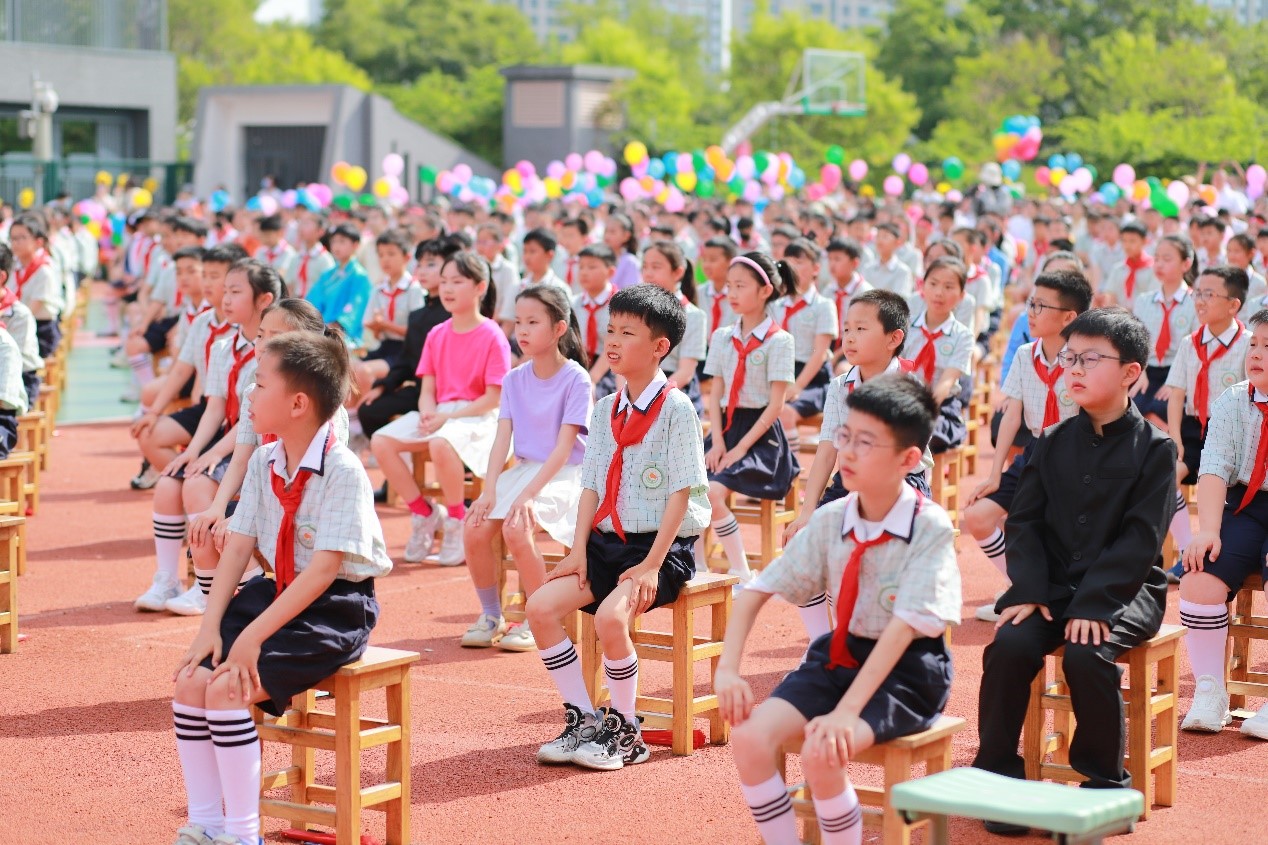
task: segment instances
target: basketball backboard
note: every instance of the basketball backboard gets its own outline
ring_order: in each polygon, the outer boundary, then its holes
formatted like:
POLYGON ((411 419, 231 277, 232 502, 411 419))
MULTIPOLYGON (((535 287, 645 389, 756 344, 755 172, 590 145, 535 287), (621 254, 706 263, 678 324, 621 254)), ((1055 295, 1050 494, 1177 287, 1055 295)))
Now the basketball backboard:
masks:
POLYGON ((804 115, 833 115, 860 116, 866 113, 865 96, 865 57, 859 53, 819 49, 805 49, 800 76, 800 89, 795 96, 799 97, 804 115))

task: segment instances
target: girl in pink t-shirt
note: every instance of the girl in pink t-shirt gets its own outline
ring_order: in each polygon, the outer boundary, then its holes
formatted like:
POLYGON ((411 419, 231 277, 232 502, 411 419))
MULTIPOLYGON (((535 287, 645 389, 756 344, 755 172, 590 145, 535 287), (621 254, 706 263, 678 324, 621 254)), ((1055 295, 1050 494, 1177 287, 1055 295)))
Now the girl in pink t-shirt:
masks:
POLYGON ((515 336, 526 361, 509 373, 504 380, 497 434, 489 459, 484 492, 469 511, 464 532, 468 566, 481 606, 481 614, 460 642, 465 648, 497 646, 510 651, 535 651, 537 646, 529 627, 523 624, 507 631, 500 604, 494 541, 500 533, 516 565, 522 589, 529 596, 540 586, 545 576, 544 563, 533 538, 539 529, 566 547, 573 542, 587 427, 592 407, 591 386, 579 326, 565 293, 559 288, 542 284, 522 291, 515 301, 515 336), (513 435, 515 466, 502 472, 512 448, 513 435))
POLYGON ((412 514, 413 531, 404 551, 404 560, 418 563, 429 556, 438 527, 444 530, 437 563, 451 567, 464 563, 462 528, 466 512, 464 501, 464 468, 483 478, 496 433, 502 382, 510 367, 509 342, 497 324, 480 313, 480 304, 491 283, 489 264, 475 252, 463 251, 448 258, 442 268, 439 297, 452 318, 438 326, 427 337, 417 371, 421 382, 419 411, 403 415, 372 435, 371 448, 389 484, 404 497, 412 514), (432 462, 446 509, 425 500, 403 456, 404 452, 427 454, 432 462))

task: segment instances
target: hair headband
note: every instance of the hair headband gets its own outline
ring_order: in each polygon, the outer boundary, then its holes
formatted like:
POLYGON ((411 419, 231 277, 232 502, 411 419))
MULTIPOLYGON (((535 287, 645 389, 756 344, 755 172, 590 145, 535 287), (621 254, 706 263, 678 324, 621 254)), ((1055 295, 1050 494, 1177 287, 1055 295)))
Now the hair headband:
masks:
POLYGON ((775 287, 766 272, 758 263, 743 255, 734 257, 731 261, 729 266, 734 266, 737 264, 742 264, 754 270, 758 273, 760 279, 768 286, 775 287))

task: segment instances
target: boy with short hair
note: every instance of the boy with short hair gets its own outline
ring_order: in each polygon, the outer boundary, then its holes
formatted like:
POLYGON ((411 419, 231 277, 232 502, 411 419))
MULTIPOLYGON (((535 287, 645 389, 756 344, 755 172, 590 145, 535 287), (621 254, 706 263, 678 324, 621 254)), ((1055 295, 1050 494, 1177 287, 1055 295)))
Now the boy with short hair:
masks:
POLYGON ((834 301, 840 321, 840 340, 837 344, 837 358, 838 364, 843 356, 841 342, 844 338, 847 311, 852 298, 874 287, 864 279, 859 270, 863 257, 862 247, 851 239, 832 238, 827 245, 827 267, 831 282, 822 288, 821 293, 834 301))
POLYGON ((570 296, 579 292, 578 266, 580 252, 587 246, 590 229, 589 223, 583 217, 571 217, 561 222, 558 227, 558 246, 562 248, 554 257, 552 267, 568 288, 570 296))
MULTIPOLYGON (((475 243, 477 252, 490 264, 493 285, 496 292, 496 308, 499 313, 503 312, 507 301, 513 302, 519 291, 519 276, 516 269, 504 255, 508 242, 500 224, 493 220, 480 225, 477 229, 475 243)), ((499 319, 499 323, 509 337, 515 328, 513 319, 509 321, 499 319)))
POLYGON ((280 215, 275 214, 261 218, 256 225, 260 246, 253 257, 271 266, 289 282, 293 275, 293 266, 299 257, 296 250, 284 237, 285 223, 280 215))
POLYGON ((1224 242, 1227 226, 1224 220, 1217 216, 1202 216, 1195 219, 1197 223, 1198 237, 1195 244, 1196 248, 1195 265, 1200 270, 1225 263, 1224 242))
POLYGON ((896 257, 895 253, 901 242, 900 230, 895 224, 886 222, 877 226, 875 236, 876 262, 862 268, 862 276, 872 287, 889 290, 905 297, 910 296, 915 288, 911 269, 896 257))
POLYGON ((329 255, 335 263, 311 284, 304 297, 318 309, 327 325, 338 323, 342 329, 345 341, 354 348, 361 345, 364 328, 364 315, 372 294, 373 286, 364 268, 355 257, 361 242, 361 234, 353 224, 344 223, 335 227, 329 234, 329 255))
POLYGON ((695 571, 694 540, 710 523, 702 436, 693 403, 682 391, 669 387, 659 363, 686 333, 686 315, 676 297, 655 285, 639 284, 615 293, 610 302, 605 354, 613 371, 627 381, 622 391, 597 401, 590 421, 575 536, 571 552, 529 598, 526 613, 543 662, 565 702, 566 726, 560 736, 540 748, 536 759, 543 763, 575 763, 583 767, 608 770, 648 760, 636 713, 638 662, 629 633, 632 617, 673 602, 695 571), (577 609, 594 615, 612 704, 596 713, 583 681, 580 660, 560 621, 577 609))
POLYGON ((1142 223, 1131 221, 1122 226, 1120 236, 1123 253, 1123 261, 1113 267, 1096 297, 1098 307, 1120 305, 1130 307, 1138 294, 1155 292, 1161 286, 1153 272, 1153 257, 1145 252, 1147 231, 1142 223))
POLYGON ((1268 294, 1268 280, 1254 267, 1254 260, 1256 255, 1255 242, 1248 234, 1241 233, 1230 238, 1226 247, 1226 257, 1228 265, 1243 270, 1248 276, 1248 290, 1238 317, 1244 322, 1264 307, 1263 303, 1268 294))
POLYGON ((707 281, 699 288, 700 306, 706 317, 706 336, 710 338, 717 329, 735 323, 735 316, 728 299, 726 278, 730 263, 739 253, 738 245, 727 236, 721 235, 706 239, 700 250, 700 269, 707 281))
MULTIPOLYGON (((1008 574, 1012 584, 999 601, 995 640, 985 649, 979 716, 980 747, 973 766, 1021 779, 1025 769, 1017 746, 1033 682, 1047 654, 1064 644, 1063 666, 1079 727, 1069 748, 1072 767, 1094 787, 1129 787, 1132 780, 1124 768, 1125 728, 1117 657, 1157 633, 1165 610, 1166 580, 1158 563, 1166 528, 1174 507, 1176 448, 1166 434, 1146 421, 1128 397, 1150 353, 1149 333, 1141 321, 1123 308, 1086 311, 1061 331, 1067 345, 1058 358, 1080 413, 1043 431, 1022 473, 1006 525, 1008 574)), ((1015 834, 1025 831, 1015 825, 987 822, 987 831, 1015 834)))
POLYGON ((722 716, 735 726, 731 741, 743 794, 767 845, 788 845, 799 841, 792 806, 774 762, 785 741, 804 736, 802 763, 825 843, 861 843, 862 827, 858 798, 847 776, 846 762, 871 745, 927 729, 939 716, 949 697, 952 662, 942 633, 959 620, 961 598, 952 524, 943 509, 914 491, 905 479, 921 465, 923 446, 931 434, 938 409, 926 387, 906 376, 888 373, 865 383, 848 396, 849 421, 833 434, 840 453, 838 466, 850 494, 815 511, 806 528, 793 539, 784 553, 742 591, 734 604, 714 682, 722 716), (763 605, 774 593, 798 605, 826 592, 833 596, 837 627, 814 640, 800 666, 785 677, 763 704, 753 708, 753 690, 740 673, 745 641, 763 605))
MULTIPOLYGON (((290 275, 284 277, 290 296, 305 299, 309 291, 324 275, 335 268, 337 262, 321 241, 326 231, 327 220, 323 213, 305 210, 299 213, 297 232, 300 244, 296 256, 290 266, 290 275)), ((360 240, 358 232, 357 239, 358 246, 360 240)))
MULTIPOLYGON (((591 383, 597 385, 610 372, 606 356, 602 354, 609 320, 609 304, 616 291, 612 283, 617 267, 617 257, 611 248, 601 242, 584 247, 579 254, 578 277, 581 292, 572 298, 572 311, 577 315, 583 346, 589 359, 591 383)), ((615 379, 611 378, 611 390, 601 395, 615 391, 615 379)))
MULTIPOLYGON (((516 294, 526 288, 543 284, 555 285, 565 294, 568 301, 572 300, 573 292, 556 274, 551 265, 558 245, 555 238, 546 228, 535 228, 526 233, 523 239, 523 262, 525 271, 516 294)), ((514 324, 515 296, 511 296, 505 302, 499 303, 498 319, 505 325, 507 321, 514 324)))
POLYGON ((14 256, 6 244, 0 243, 0 320, 13 338, 20 351, 22 359, 22 378, 28 401, 28 409, 36 407, 41 383, 39 372, 45 365, 39 351, 35 317, 29 307, 18 298, 17 292, 12 290, 7 283, 14 270, 14 256))

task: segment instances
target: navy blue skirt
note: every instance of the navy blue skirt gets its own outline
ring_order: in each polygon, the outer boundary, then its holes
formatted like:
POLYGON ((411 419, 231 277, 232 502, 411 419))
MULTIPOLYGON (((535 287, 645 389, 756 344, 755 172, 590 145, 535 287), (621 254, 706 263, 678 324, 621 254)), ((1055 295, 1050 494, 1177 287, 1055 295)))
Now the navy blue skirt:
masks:
MULTIPOLYGON (((312 604, 263 642, 257 664, 260 681, 268 697, 257 706, 276 717, 285 710, 294 696, 311 688, 363 654, 379 614, 372 578, 358 583, 337 578, 312 604)), ((247 583, 231 600, 221 622, 222 656, 226 658, 240 633, 267 609, 275 597, 276 583, 260 575, 247 583)), ((210 657, 200 665, 212 668, 210 657)))
POLYGON ((1147 387, 1133 398, 1141 414, 1145 416, 1152 414, 1164 420, 1167 418, 1167 402, 1157 399, 1156 394, 1165 384, 1170 368, 1166 366, 1149 366, 1145 368, 1147 380, 1147 387))
POLYGON ((615 374, 609 369, 599 380, 595 385, 594 390, 594 401, 596 402, 605 397, 613 394, 617 392, 617 383, 615 374))
MULTIPOLYGON (((703 418, 704 412, 703 400, 700 385, 699 377, 694 374, 689 384, 685 385, 679 385, 679 389, 691 400, 698 417, 703 418)), ((673 372, 665 372, 666 376, 672 377, 673 372)))
MULTIPOLYGON (((815 376, 799 394, 795 400, 791 400, 788 404, 802 419, 822 414, 825 404, 827 387, 831 379, 831 368, 826 362, 815 376)), ((806 362, 797 361, 794 368, 795 378, 799 378, 804 369, 806 362)))
POLYGON ((381 360, 386 362, 390 368, 395 367, 404 351, 404 343, 403 339, 390 338, 382 340, 376 349, 366 354, 363 360, 381 360))
MULTIPOLYGON (((753 498, 779 501, 785 498, 802 469, 788 442, 780 422, 777 418, 763 437, 759 439, 739 461, 719 473, 709 473, 707 478, 739 494, 753 498)), ((753 427, 765 409, 757 408, 739 408, 734 411, 731 427, 722 434, 727 450, 734 448, 753 427)), ((712 444, 712 434, 705 437, 704 449, 707 454, 712 444)), ((723 409, 724 424, 727 411, 723 409)))

